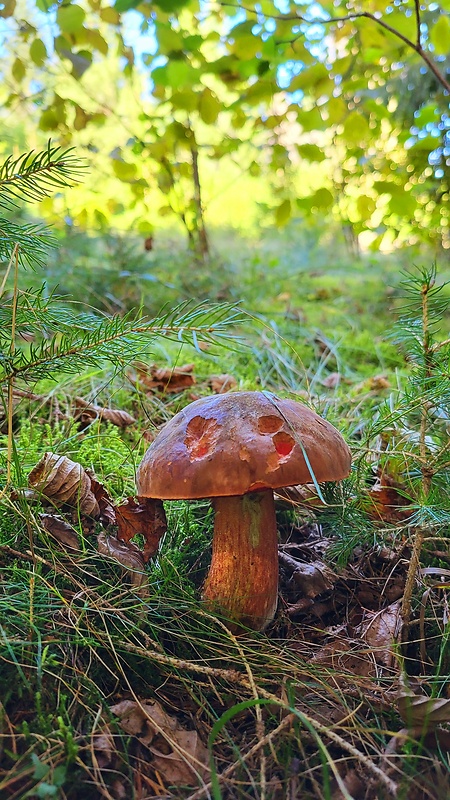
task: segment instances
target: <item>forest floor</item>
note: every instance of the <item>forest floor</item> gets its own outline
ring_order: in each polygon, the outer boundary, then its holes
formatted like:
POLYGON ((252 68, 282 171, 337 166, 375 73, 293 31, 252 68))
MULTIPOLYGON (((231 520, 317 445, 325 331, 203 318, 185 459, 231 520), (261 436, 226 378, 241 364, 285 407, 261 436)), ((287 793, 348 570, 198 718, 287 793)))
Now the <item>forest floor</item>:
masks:
MULTIPOLYGON (((450 272, 419 261, 404 272, 407 255, 349 257, 340 241, 318 242, 314 235, 292 226, 282 234, 267 234, 254 242, 223 231, 208 266, 197 262, 168 237, 147 253, 143 244, 116 237, 97 239, 74 235, 63 242, 46 273, 47 291, 57 284, 62 299, 48 298, 62 310, 69 300, 121 317, 137 305, 150 315, 185 302, 221 304, 230 315, 229 334, 218 345, 193 337, 190 345, 156 334, 150 356, 133 358, 121 371, 104 366, 62 376, 55 370, 37 383, 19 379, 7 385, 1 428, 2 487, 0 510, 0 798, 147 800, 154 798, 233 800, 443 800, 450 796, 450 585, 449 332, 450 272), (167 532, 142 537, 135 482, 136 468, 160 426, 194 399, 239 390, 258 390, 306 403, 338 428, 353 451, 352 475, 338 484, 298 486, 275 495, 279 538, 279 600, 275 618, 264 632, 236 631, 201 603, 201 591, 211 558, 213 513, 208 500, 166 502, 167 532)), ((19 345, 30 359, 38 342, 31 317, 19 345)), ((20 286, 39 285, 40 275, 23 274, 20 286)))

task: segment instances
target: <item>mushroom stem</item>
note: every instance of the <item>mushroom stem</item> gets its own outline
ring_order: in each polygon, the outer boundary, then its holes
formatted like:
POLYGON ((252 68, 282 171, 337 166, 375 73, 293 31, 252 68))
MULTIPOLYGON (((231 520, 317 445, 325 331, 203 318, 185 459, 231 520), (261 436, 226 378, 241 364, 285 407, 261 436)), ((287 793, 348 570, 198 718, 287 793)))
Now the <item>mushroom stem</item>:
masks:
POLYGON ((269 489, 240 496, 216 497, 213 501, 215 512, 212 561, 209 573, 205 583, 203 597, 212 609, 220 610, 231 619, 257 630, 263 630, 274 617, 277 603, 278 577, 278 563, 277 532, 273 491, 269 489))

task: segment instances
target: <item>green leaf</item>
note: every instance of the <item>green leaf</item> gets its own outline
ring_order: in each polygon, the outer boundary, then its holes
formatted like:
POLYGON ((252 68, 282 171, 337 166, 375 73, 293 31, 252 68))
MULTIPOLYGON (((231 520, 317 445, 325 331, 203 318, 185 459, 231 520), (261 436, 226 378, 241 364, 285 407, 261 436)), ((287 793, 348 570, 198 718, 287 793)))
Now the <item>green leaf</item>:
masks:
POLYGON ((178 108, 183 109, 187 111, 192 111, 198 108, 199 99, 196 93, 188 90, 185 90, 180 92, 174 92, 171 97, 170 100, 174 108, 178 108))
POLYGON ((336 124, 342 122, 347 112, 347 106, 344 102, 341 97, 332 97, 327 103, 324 107, 328 115, 328 122, 331 124, 336 124))
POLYGON ((176 51, 183 51, 184 42, 181 34, 173 29, 170 24, 164 23, 165 24, 159 23, 156 26, 156 33, 159 44, 159 54, 164 54, 176 51))
POLYGON ((90 117, 78 104, 75 104, 75 117, 73 125, 74 129, 78 131, 84 129, 89 121, 90 117))
POLYGON ((434 137, 430 135, 423 138, 419 138, 409 149, 409 152, 413 152, 422 151, 431 152, 439 146, 441 142, 440 137, 434 137))
POLYGON ((389 202, 388 208, 390 213, 396 214, 400 216, 412 217, 418 206, 414 197, 408 192, 403 191, 401 195, 393 196, 389 202))
POLYGON ((152 71, 152 77, 156 84, 170 87, 174 89, 178 89, 191 86, 195 83, 199 76, 199 72, 192 67, 189 63, 183 60, 172 60, 167 64, 152 71))
POLYGON ((310 203, 311 208, 317 208, 318 210, 325 211, 331 208, 334 202, 334 198, 332 193, 328 189, 324 188, 319 188, 313 195, 308 198, 310 203))
POLYGON ((439 114, 439 110, 436 104, 431 103, 421 108, 419 113, 415 117, 415 124, 418 127, 423 127, 431 123, 437 123, 439 114))
POLYGON ((18 58, 16 58, 13 63, 11 70, 12 75, 19 84, 25 76, 26 72, 25 66, 22 60, 18 58))
POLYGON ((124 161, 118 160, 113 160, 113 170, 115 174, 121 181, 125 182, 129 182, 135 179, 137 169, 136 165, 128 163, 124 161))
MULTIPOLYGON (((398 8, 391 13, 386 15, 385 20, 388 24, 398 31, 404 36, 414 43, 417 35, 417 29, 415 15, 413 14, 408 15, 407 17, 403 8, 398 8)), ((405 44, 398 39, 390 36, 385 38, 390 49, 394 48, 404 48, 405 44)))
POLYGON ((304 144, 296 146, 300 156, 306 160, 312 162, 320 162, 324 160, 326 156, 323 151, 318 145, 312 144, 304 144))
POLYGON ((155 0, 155 4, 164 11, 168 13, 177 11, 187 5, 191 0, 159 0, 155 0))
POLYGON ((441 14, 435 24, 431 29, 430 34, 430 39, 433 45, 436 55, 447 56, 450 50, 450 19, 448 15, 441 14))
POLYGON ((59 790, 57 786, 43 782, 42 782, 35 788, 35 794, 38 800, 49 800, 57 795, 59 790))
POLYGON ((42 66, 45 61, 47 57, 47 51, 44 42, 40 39, 33 39, 33 40, 30 46, 30 57, 34 64, 38 66, 42 66))
POLYGON ((118 25, 120 21, 120 16, 117 10, 111 7, 101 8, 99 14, 100 18, 106 23, 114 25, 118 25))
POLYGON ((240 60, 248 60, 254 58, 261 50, 261 40, 257 37, 251 34, 244 34, 236 37, 235 41, 232 47, 232 51, 240 60))
POLYGON ((289 91, 292 92, 299 90, 305 91, 307 89, 317 97, 330 88, 330 74, 324 64, 317 63, 305 69, 297 76, 293 79, 289 87, 289 91))
POLYGON ((58 113, 54 108, 51 107, 43 111, 39 119, 39 129, 43 131, 52 131, 56 130, 59 126, 60 122, 60 117, 58 113))
POLYGON ((108 54, 109 47, 107 42, 97 29, 89 29, 86 33, 87 42, 91 45, 93 49, 99 51, 103 56, 108 54))
POLYGON ((114 4, 114 8, 118 13, 123 12, 137 7, 143 0, 117 0, 114 4))
POLYGON ((79 6, 75 4, 64 6, 59 6, 57 13, 57 22, 61 31, 69 34, 77 32, 83 27, 83 23, 85 19, 85 11, 79 6))
POLYGON ((273 97, 274 89, 274 82, 262 79, 257 81, 248 88, 244 94, 245 101, 251 104, 257 104, 262 101, 271 99, 273 97))
POLYGON ((373 187, 379 195, 385 193, 392 196, 396 196, 403 195, 405 191, 404 186, 393 182, 393 181, 386 180, 384 181, 374 181, 373 187))
POLYGON ((164 217, 169 216, 174 213, 172 208, 168 205, 163 205, 165 206, 161 206, 158 210, 158 214, 162 217, 164 217))
POLYGON ((367 221, 371 217, 376 207, 374 199, 366 195, 360 195, 357 199, 356 203, 359 216, 360 220, 367 221))
POLYGON ((78 79, 84 74, 91 65, 92 61, 92 53, 86 50, 82 50, 76 53, 72 53, 69 49, 60 49, 60 54, 72 63, 72 75, 78 79))
POLYGON ((292 213, 292 206, 289 198, 283 200, 281 204, 276 208, 275 213, 275 222, 278 227, 282 227, 287 224, 291 217, 292 213))
POLYGON ((1 0, 0 5, 0 18, 7 18, 13 16, 16 6, 16 0, 1 0))
POLYGON ((31 755, 31 760, 34 767, 33 776, 34 779, 39 781, 43 779, 48 773, 50 769, 48 765, 41 762, 38 757, 36 753, 33 752, 31 755))
POLYGON ((199 105, 199 113, 202 121, 209 125, 215 123, 222 108, 220 101, 214 93, 210 89, 205 88, 200 96, 199 105))
POLYGON ((371 134, 367 120, 360 114, 356 112, 352 112, 347 118, 344 123, 342 136, 346 143, 350 145, 358 145, 362 146, 371 135, 371 134))
POLYGON ((324 121, 317 106, 315 106, 306 112, 304 109, 299 109, 297 115, 297 120, 305 132, 324 129, 327 125, 324 121))

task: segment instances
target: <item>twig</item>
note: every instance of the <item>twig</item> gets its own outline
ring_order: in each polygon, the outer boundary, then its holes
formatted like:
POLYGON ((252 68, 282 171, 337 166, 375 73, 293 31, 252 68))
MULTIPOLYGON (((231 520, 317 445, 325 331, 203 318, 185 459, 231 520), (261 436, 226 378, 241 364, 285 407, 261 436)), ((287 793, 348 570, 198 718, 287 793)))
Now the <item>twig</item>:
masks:
MULTIPOLYGON (((221 620, 218 620, 219 623, 233 642, 241 658, 246 670, 254 699, 259 700, 259 692, 251 669, 242 647, 235 636, 221 620)), ((264 751, 260 750, 260 800, 266 800, 266 790, 267 786, 266 779, 266 757, 264 751)), ((256 732, 260 742, 265 739, 265 730, 261 707, 258 703, 255 708, 256 722, 256 732)))
MULTIPOLYGON (((217 775, 218 780, 221 782, 230 777, 232 773, 244 763, 250 759, 255 755, 266 745, 272 742, 272 740, 295 720, 295 715, 291 713, 286 716, 276 728, 262 738, 252 747, 241 758, 230 765, 221 773, 217 775)), ((210 782, 189 796, 186 800, 200 800, 210 789, 212 785, 210 782)))
MULTIPOLYGON (((309 25, 326 25, 356 20, 363 18, 369 19, 399 39, 411 49, 415 51, 426 64, 446 91, 450 94, 450 83, 440 71, 420 43, 420 37, 416 43, 390 25, 381 18, 370 12, 366 11, 350 13, 339 17, 331 17, 327 19, 309 19, 299 14, 291 14, 265 15, 272 19, 276 19, 282 21, 297 21, 305 23, 309 25)), ((256 14, 260 13, 255 8, 251 8, 227 2, 221 2, 220 5, 224 7, 229 7, 239 10, 243 10, 249 13, 256 14)))
MULTIPOLYGON (((412 599, 423 543, 426 533, 425 528, 421 525, 415 530, 412 553, 407 573, 401 611, 403 622, 403 641, 407 640, 412 608, 412 599)), ((434 284, 434 277, 424 281, 421 288, 422 318, 422 346, 426 379, 429 380, 433 374, 433 353, 431 339, 429 317, 429 293, 434 284)), ((433 473, 427 460, 428 456, 427 438, 428 419, 431 403, 423 399, 420 410, 419 451, 421 462, 422 486, 422 494, 424 499, 428 497, 431 487, 433 473)))

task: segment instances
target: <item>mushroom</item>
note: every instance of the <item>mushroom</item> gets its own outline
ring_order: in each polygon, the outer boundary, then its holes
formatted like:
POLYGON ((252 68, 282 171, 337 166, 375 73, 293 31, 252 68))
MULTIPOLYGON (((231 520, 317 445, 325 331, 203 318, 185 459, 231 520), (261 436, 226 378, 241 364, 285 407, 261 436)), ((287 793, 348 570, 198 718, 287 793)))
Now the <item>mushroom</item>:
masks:
POLYGON ((211 610, 221 612, 239 624, 262 631, 273 618, 277 607, 278 573, 277 533, 273 490, 296 484, 339 480, 349 475, 351 464, 350 452, 339 431, 303 404, 265 392, 235 392, 200 399, 190 404, 174 416, 160 431, 144 456, 137 473, 138 495, 162 500, 212 498, 215 512, 211 567, 203 589, 203 597, 211 610))

